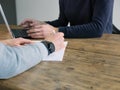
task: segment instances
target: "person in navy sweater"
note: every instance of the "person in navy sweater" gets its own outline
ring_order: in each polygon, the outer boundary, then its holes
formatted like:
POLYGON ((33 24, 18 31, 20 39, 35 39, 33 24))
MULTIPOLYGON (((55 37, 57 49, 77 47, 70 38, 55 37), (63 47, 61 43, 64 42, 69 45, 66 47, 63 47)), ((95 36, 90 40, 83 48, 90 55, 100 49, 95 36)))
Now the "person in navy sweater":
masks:
POLYGON ((111 34, 112 32, 112 18, 113 8, 114 0, 59 0, 59 4, 60 12, 58 19, 53 21, 46 21, 45 23, 41 23, 40 21, 32 19, 27 19, 23 21, 20 25, 25 28, 29 28, 31 29, 28 32, 29 36, 30 36, 33 38, 44 38, 50 34, 55 32, 54 31, 54 30, 59 32, 63 32, 66 38, 89 38, 100 37, 105 33, 111 34), (67 25, 70 23, 70 26, 67 25))

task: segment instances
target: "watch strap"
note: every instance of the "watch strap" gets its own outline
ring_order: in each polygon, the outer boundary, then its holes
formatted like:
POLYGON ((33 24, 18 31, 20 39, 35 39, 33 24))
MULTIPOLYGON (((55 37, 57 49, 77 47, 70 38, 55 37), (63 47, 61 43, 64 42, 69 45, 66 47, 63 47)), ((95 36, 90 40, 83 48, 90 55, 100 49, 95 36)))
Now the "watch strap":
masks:
POLYGON ((41 43, 43 43, 47 49, 48 51, 48 55, 54 52, 55 51, 55 47, 53 43, 48 41, 41 41, 41 43))

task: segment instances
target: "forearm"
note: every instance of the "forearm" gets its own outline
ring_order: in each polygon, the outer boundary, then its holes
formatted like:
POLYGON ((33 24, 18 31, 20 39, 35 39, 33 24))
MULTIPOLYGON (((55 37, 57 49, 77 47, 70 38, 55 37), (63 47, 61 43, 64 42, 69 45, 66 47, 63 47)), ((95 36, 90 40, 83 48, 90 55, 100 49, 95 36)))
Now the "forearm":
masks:
POLYGON ((2 44, 0 44, 0 49, 1 47, 0 52, 0 79, 6 79, 17 75, 25 71, 39 63, 40 63, 41 60, 48 55, 48 52, 46 48, 43 44, 39 43, 35 43, 37 44, 30 45, 19 47, 12 47, 6 46, 2 44))
POLYGON ((67 27, 59 27, 59 31, 58 29, 59 32, 63 32, 65 37, 68 38, 88 38, 101 37, 104 29, 97 23, 88 23, 90 24, 79 25, 67 27))

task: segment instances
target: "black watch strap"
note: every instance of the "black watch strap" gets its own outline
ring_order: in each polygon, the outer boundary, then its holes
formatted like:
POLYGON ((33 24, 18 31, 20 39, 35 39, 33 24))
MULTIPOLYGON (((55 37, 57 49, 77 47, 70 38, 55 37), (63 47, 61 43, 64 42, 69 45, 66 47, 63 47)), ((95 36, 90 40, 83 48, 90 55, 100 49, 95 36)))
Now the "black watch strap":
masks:
POLYGON ((48 41, 41 41, 41 43, 43 43, 47 49, 48 51, 48 55, 54 52, 55 51, 55 47, 53 43, 48 41))

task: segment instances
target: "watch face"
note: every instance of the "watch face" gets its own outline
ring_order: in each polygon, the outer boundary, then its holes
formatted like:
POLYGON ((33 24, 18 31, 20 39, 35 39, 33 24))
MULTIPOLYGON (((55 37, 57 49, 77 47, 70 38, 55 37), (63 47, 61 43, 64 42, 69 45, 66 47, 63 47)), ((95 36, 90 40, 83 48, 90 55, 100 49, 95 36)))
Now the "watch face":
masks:
POLYGON ((49 44, 49 49, 50 53, 54 52, 55 51, 55 47, 53 43, 51 41, 49 44))

